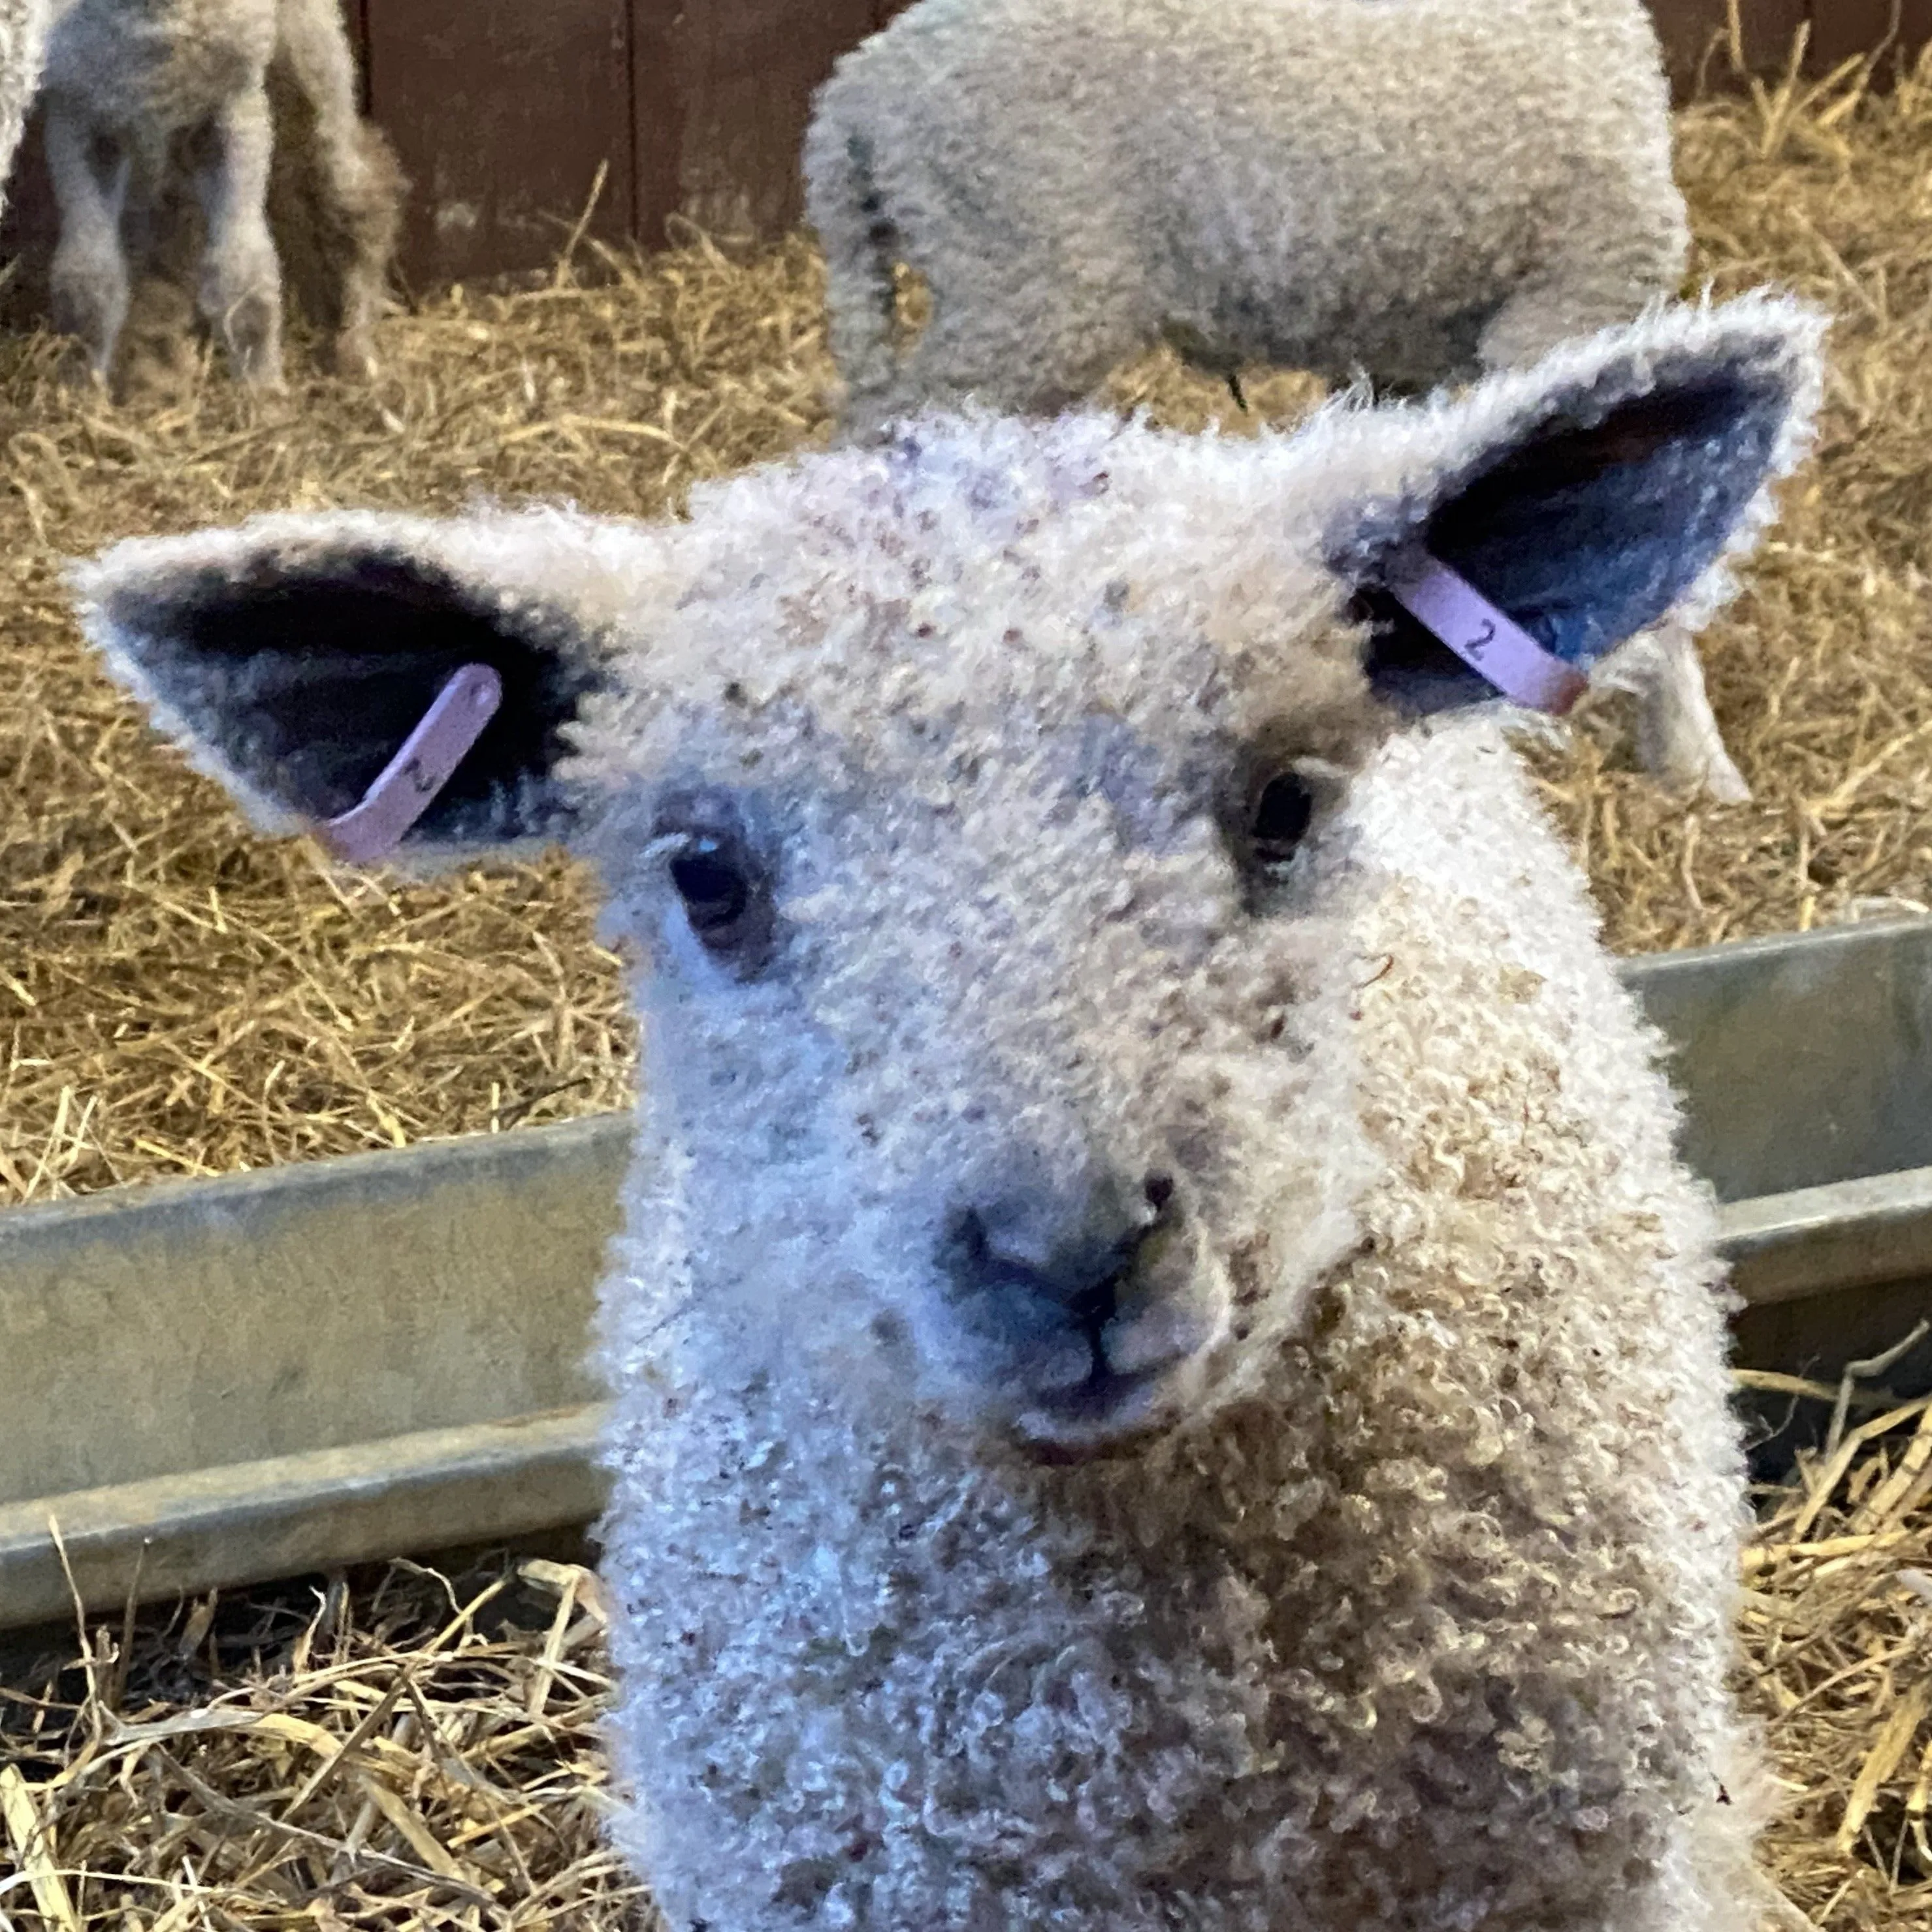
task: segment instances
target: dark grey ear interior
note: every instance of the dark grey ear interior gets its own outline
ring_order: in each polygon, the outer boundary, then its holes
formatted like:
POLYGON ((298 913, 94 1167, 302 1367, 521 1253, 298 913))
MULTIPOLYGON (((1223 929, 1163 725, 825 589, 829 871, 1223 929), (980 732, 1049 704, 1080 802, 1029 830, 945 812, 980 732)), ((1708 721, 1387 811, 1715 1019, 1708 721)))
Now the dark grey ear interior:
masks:
POLYGON ((501 706, 406 838, 412 846, 480 844, 562 834, 569 814, 552 775, 566 751, 565 732, 598 676, 581 634, 562 614, 501 598, 417 558, 350 551, 302 559, 268 558, 236 570, 193 566, 123 580, 99 598, 101 640, 194 748, 256 800, 308 820, 332 818, 356 805, 455 670, 472 662, 491 666, 502 681, 501 706))
POLYGON ((1372 626, 1366 668, 1378 691, 1411 710, 1433 711, 1495 697, 1495 691, 1379 589, 1377 579, 1397 554, 1418 544, 1459 573, 1554 654, 1586 670, 1628 638, 1663 617, 1722 553, 1771 471, 1793 398, 1786 370, 1748 364, 1711 368, 1635 395, 1564 398, 1504 448, 1481 455, 1451 478, 1439 497, 1405 526, 1361 531, 1354 544, 1360 612, 1372 626))

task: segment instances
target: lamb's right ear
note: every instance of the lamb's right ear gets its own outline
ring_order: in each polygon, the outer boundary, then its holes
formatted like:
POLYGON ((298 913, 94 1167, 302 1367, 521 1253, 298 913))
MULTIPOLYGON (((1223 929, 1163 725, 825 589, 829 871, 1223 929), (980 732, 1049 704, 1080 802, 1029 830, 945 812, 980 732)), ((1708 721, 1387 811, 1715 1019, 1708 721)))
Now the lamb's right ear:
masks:
POLYGON ((1402 710, 1425 711, 1482 701, 1502 692, 1538 708, 1560 711, 1616 645, 1670 614, 1694 630, 1735 587, 1727 563, 1746 551, 1773 514, 1768 485, 1790 471, 1808 444, 1821 386, 1822 316, 1786 298, 1760 293, 1715 304, 1660 306, 1634 322, 1557 347, 1531 368, 1491 375, 1463 394, 1328 418, 1327 432, 1340 446, 1354 429, 1353 494, 1332 526, 1328 549, 1338 576, 1356 586, 1373 628, 1366 664, 1373 686, 1402 710))
POLYGON ((556 774, 572 722, 600 678, 600 653, 579 620, 490 567, 493 554, 528 556, 530 527, 346 514, 265 518, 240 529, 124 542, 73 573, 85 628, 112 669, 202 769, 224 782, 264 830, 318 830, 346 856, 376 856, 404 820, 403 848, 422 858, 568 836, 574 814, 556 774), (480 734, 446 716, 440 747, 418 739, 416 764, 397 756, 455 679, 451 701, 482 702, 480 734), (325 828, 347 815, 360 833, 331 842, 325 828), (448 776, 432 790, 439 751, 448 776))

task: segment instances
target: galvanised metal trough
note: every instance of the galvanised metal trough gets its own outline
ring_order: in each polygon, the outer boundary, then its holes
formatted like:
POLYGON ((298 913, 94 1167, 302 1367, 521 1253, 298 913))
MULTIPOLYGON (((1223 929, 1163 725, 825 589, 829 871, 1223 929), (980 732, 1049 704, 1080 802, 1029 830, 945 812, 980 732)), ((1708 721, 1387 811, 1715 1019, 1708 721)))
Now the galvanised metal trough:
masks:
MULTIPOLYGON (((0 1628, 65 1616, 76 1592, 90 1608, 584 1523, 598 1510, 596 1390, 584 1366, 599 1262, 615 1223, 630 1123, 611 1118, 0 1212, 0 1628)), ((1686 1154, 1720 1194, 1736 1283, 1749 1304, 1736 1323, 1742 1363, 1826 1377, 1897 1340, 1932 1304, 1932 921, 1910 921, 1748 942, 1628 962, 1625 975, 1676 1048, 1675 1072, 1690 1105, 1686 1154)), ((1887 1371, 1893 1389, 1932 1387, 1932 1342, 1887 1371)))

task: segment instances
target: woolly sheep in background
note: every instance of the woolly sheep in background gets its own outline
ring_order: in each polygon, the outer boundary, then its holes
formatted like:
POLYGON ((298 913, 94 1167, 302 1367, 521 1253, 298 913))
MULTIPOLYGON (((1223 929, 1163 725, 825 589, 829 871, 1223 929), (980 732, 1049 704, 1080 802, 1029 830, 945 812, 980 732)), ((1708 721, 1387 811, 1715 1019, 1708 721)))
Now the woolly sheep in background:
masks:
POLYGON ((678 1928, 1239 1928, 1239 1932, 1741 1932, 1754 1924, 1754 1755, 1724 1685, 1743 1501, 1709 1198, 1674 1160, 1676 1108, 1574 872, 1490 722, 1443 717, 1401 730, 1400 709, 1480 694, 1450 658, 1350 614, 1418 542, 1480 582, 1558 655, 1587 661, 1680 601, 1715 602, 1805 437, 1817 387, 1815 320, 1767 297, 1660 314, 1428 405, 1336 404, 1292 436, 1191 440, 1101 418, 917 419, 885 446, 812 454, 694 491, 689 520, 643 527, 548 510, 435 521, 344 512, 124 544, 80 574, 89 631, 163 723, 271 826, 310 825, 353 806, 459 665, 494 665, 504 704, 410 839, 429 862, 554 837, 597 860, 646 1022, 638 1149, 603 1305, 614 1497, 604 1534, 620 1621, 621 1837, 678 1928))
POLYGON ((365 376, 374 368, 373 336, 400 220, 403 182, 386 140, 358 111, 356 75, 338 0, 70 0, 50 40, 46 62, 46 146, 61 225, 50 278, 55 326, 80 339, 96 379, 109 380, 130 302, 130 268, 154 266, 182 220, 184 176, 204 211, 207 230, 200 266, 199 308, 240 377, 272 386, 282 381, 283 271, 270 214, 298 252, 296 286, 330 336, 338 371, 365 376))
MULTIPOLYGON (((861 436, 919 406, 973 396, 994 409, 1048 413, 1091 392, 1110 369, 1164 337, 1190 362, 1232 380, 1243 365, 1266 362, 1406 389, 1528 361, 1564 340, 1625 320, 1679 287, 1688 243, 1684 205, 1672 175, 1668 91, 1654 25, 1636 0, 921 0, 843 58, 820 92, 803 150, 808 214, 826 250, 830 347, 844 382, 845 427, 861 436), (894 265, 904 261, 925 279, 934 313, 915 347, 901 355, 895 322, 894 265)), ((1750 794, 1716 727, 1690 633, 1669 626, 1635 644, 1599 681, 1637 698, 1639 760, 1670 785, 1735 803, 1750 794)))

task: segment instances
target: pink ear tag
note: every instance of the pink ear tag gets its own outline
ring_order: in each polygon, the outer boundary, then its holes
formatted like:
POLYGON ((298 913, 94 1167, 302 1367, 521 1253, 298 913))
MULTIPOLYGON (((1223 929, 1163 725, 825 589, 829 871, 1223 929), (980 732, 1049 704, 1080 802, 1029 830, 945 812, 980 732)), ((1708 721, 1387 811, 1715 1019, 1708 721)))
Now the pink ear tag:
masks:
POLYGON ((460 668, 446 682, 424 716, 356 806, 338 816, 312 827, 313 836, 332 857, 352 864, 370 864, 392 852, 446 785, 500 705, 502 687, 497 671, 486 664, 472 664, 460 668))
POLYGON ((1396 566, 1385 584, 1390 595, 1446 646, 1502 694, 1522 705, 1556 716, 1565 714, 1588 687, 1588 677, 1574 665, 1549 651, 1453 569, 1426 554, 1396 566))

